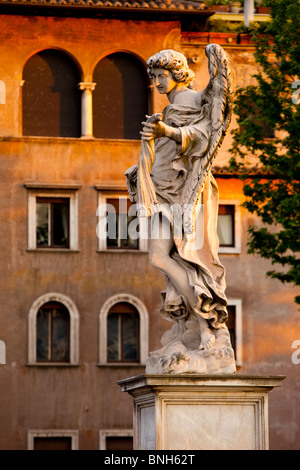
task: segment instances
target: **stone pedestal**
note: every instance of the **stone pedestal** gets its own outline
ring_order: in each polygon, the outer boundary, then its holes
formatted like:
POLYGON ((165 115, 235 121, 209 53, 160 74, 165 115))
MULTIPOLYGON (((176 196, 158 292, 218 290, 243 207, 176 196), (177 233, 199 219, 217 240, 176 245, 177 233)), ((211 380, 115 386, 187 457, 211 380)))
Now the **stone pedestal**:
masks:
POLYGON ((273 388, 281 385, 284 376, 244 376, 236 374, 232 375, 199 375, 187 374, 185 375, 142 375, 126 379, 118 382, 123 392, 127 392, 133 397, 134 407, 134 450, 268 450, 268 394, 273 388))

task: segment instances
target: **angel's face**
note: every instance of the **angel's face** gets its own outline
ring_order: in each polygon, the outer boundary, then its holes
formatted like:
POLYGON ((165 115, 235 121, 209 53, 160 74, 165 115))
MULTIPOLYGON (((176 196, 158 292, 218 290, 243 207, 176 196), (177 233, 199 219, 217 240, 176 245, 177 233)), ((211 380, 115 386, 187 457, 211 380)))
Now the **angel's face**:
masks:
POLYGON ((169 93, 176 87, 177 83, 170 71, 167 70, 162 68, 153 68, 151 72, 152 74, 152 78, 157 89, 160 94, 167 94, 169 93))

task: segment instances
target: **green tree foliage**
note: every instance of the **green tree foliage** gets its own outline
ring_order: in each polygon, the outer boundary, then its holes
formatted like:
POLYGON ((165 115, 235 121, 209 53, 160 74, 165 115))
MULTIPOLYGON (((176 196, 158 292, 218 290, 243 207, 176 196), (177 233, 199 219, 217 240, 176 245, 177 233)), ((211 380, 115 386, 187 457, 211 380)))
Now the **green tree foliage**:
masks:
MULTIPOLYGON (((239 88, 236 93, 234 110, 237 116, 239 127, 233 131, 232 157, 230 163, 232 169, 239 171, 244 182, 245 207, 252 213, 257 214, 263 223, 261 227, 252 226, 249 230, 248 252, 258 254, 262 257, 271 260, 275 269, 266 273, 269 277, 300 286, 299 250, 300 246, 300 108, 300 13, 299 0, 272 0, 271 19, 262 36, 259 31, 253 32, 256 47, 255 56, 260 71, 256 76, 255 85, 239 88), (266 135, 274 137, 265 139, 266 135)), ((295 301, 300 304, 300 296, 296 296, 295 301)))

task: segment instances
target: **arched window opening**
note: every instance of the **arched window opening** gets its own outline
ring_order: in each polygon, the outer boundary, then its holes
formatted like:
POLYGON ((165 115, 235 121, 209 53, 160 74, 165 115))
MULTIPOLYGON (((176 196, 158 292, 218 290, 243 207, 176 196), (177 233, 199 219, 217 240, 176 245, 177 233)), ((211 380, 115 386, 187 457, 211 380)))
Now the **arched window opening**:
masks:
POLYGON ((139 362, 139 314, 136 308, 130 304, 125 302, 121 302, 112 306, 108 314, 107 321, 107 362, 139 362))
POLYGON ((81 137, 81 92, 78 87, 80 80, 79 72, 76 65, 68 55, 60 51, 54 50, 44 50, 30 58, 25 65, 23 73, 23 78, 24 82, 22 90, 23 122, 23 135, 28 136, 73 137, 81 137))
POLYGON ((37 314, 36 323, 36 356, 37 362, 69 362, 70 356, 70 317, 68 309, 62 303, 50 301, 40 307, 37 314))
POLYGON ((98 138, 121 139, 140 139, 141 122, 145 119, 145 115, 149 113, 148 106, 148 78, 144 67, 137 59, 129 54, 123 53, 114 53, 101 60, 95 68, 93 80, 96 84, 95 90, 93 92, 93 129, 94 137, 98 138))

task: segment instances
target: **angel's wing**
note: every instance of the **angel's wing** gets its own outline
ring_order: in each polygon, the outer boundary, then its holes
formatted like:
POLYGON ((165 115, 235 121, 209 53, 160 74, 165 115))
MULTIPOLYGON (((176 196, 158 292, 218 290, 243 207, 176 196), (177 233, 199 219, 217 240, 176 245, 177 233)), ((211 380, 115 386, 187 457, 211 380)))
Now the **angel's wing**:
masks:
POLYGON ((195 160, 193 167, 190 171, 186 181, 182 199, 182 207, 185 213, 184 224, 185 232, 192 233, 195 228, 196 209, 202 193, 206 179, 213 162, 222 143, 230 123, 232 112, 232 87, 230 66, 228 60, 222 47, 216 44, 210 44, 206 46, 205 52, 208 59, 208 66, 210 77, 208 85, 202 93, 202 103, 207 102, 211 104, 211 134, 209 147, 206 155, 195 160))

